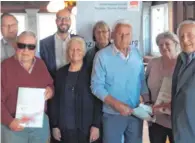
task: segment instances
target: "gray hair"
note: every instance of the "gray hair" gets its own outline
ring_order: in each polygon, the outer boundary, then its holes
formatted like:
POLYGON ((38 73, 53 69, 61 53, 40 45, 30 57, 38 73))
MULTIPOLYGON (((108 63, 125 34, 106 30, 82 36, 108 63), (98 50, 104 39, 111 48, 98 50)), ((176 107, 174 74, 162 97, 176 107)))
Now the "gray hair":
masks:
POLYGON ((119 25, 127 25, 131 27, 132 27, 132 26, 129 21, 124 19, 119 19, 121 20, 117 20, 115 24, 113 26, 112 31, 114 32, 119 25))
POLYGON ((86 44, 84 40, 84 39, 79 36, 74 36, 68 41, 66 47, 67 45, 66 51, 65 55, 66 53, 66 59, 69 63, 70 62, 69 53, 68 55, 69 51, 70 47, 71 47, 71 43, 75 41, 80 43, 82 48, 84 52, 84 57, 85 55, 87 50, 86 49, 86 44))
POLYGON ((184 21, 180 23, 177 29, 177 33, 178 37, 180 36, 179 33, 180 30, 183 25, 190 24, 195 24, 195 21, 193 20, 184 20, 184 21))
POLYGON ((37 38, 34 32, 30 31, 23 31, 17 38, 17 42, 19 38, 23 36, 31 36, 35 38, 36 41, 37 39, 37 38))
POLYGON ((95 34, 96 29, 98 28, 103 29, 104 28, 108 29, 109 33, 109 41, 110 39, 110 35, 111 37, 110 31, 111 33, 109 25, 104 21, 100 21, 96 22, 96 23, 93 28, 93 40, 96 41, 95 34))
POLYGON ((171 40, 175 43, 176 47, 175 47, 177 52, 180 52, 180 49, 179 40, 177 36, 177 35, 172 32, 168 31, 161 33, 157 35, 156 39, 156 43, 159 47, 159 41, 162 39, 166 38, 171 40))

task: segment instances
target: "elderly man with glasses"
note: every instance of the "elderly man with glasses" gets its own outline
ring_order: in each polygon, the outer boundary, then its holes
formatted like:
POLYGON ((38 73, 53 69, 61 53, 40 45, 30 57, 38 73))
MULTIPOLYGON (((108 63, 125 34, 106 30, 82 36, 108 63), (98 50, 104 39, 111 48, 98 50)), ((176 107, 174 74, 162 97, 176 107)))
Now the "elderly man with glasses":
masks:
MULTIPOLYGON (((21 122, 22 124, 24 120, 16 118, 16 111, 18 94, 18 90, 20 87, 37 88, 45 88, 45 102, 53 96, 53 81, 43 61, 35 56, 36 42, 36 38, 34 33, 27 31, 20 33, 17 39, 17 46, 15 55, 5 60, 1 64, 1 108, 2 118, 1 122, 2 140, 3 143, 46 143, 49 137, 49 124, 47 115, 45 113, 44 115, 42 128, 35 128, 25 127, 21 126, 21 122)), ((36 109, 36 102, 34 107, 36 109)), ((46 111, 46 105, 45 108, 46 111)))

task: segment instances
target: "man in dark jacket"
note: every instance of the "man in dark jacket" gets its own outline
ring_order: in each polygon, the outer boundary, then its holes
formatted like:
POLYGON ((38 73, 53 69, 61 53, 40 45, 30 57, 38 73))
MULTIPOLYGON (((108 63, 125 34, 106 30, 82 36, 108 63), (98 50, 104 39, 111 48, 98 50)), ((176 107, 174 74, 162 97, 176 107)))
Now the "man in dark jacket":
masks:
POLYGON ((195 83, 195 31, 195 21, 191 20, 186 20, 181 23, 178 28, 177 33, 177 34, 179 38, 182 51, 179 55, 178 57, 176 66, 174 71, 172 83, 172 126, 174 139, 175 143, 194 143, 195 139, 195 114, 194 110, 195 96, 194 97, 195 89, 194 87, 195 83))
POLYGON ((40 41, 40 55, 41 57, 44 61, 52 77, 54 78, 57 70, 68 63, 66 59, 65 50, 66 52, 66 44, 67 42, 73 35, 70 34, 69 31, 71 24, 71 12, 68 10, 70 9, 65 8, 65 9, 58 11, 56 15, 56 21, 57 29, 58 29, 56 33, 45 38, 40 41))
MULTIPOLYGON (((55 78, 56 73, 58 69, 62 67, 68 63, 65 52, 66 50, 66 44, 72 36, 69 32, 69 31, 71 24, 71 11, 70 13, 69 9, 66 8, 62 10, 61 10, 56 13, 56 19, 57 31, 56 33, 45 38, 40 41, 40 56, 45 63, 49 72, 53 79, 55 78)), ((52 102, 51 99, 48 103, 48 116, 50 117, 52 112, 51 103, 52 102)), ((50 124, 52 122, 50 118, 50 124)))

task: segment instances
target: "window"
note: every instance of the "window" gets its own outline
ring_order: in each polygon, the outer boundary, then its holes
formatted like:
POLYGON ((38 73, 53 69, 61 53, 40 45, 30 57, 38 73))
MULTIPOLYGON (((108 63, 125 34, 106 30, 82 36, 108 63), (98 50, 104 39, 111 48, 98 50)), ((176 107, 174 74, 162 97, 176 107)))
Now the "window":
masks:
POLYGON ((38 18, 37 22, 38 26, 37 25, 38 31, 38 37, 40 40, 45 38, 50 35, 54 34, 57 30, 56 23, 55 24, 56 15, 53 13, 39 13, 36 15, 38 15, 37 19, 38 18))
MULTIPOLYGON (((57 30, 56 24, 55 22, 56 18, 56 14, 54 13, 38 13, 38 23, 37 21, 38 25, 38 37, 40 40, 45 38, 50 35, 54 34, 57 30)), ((70 28, 70 33, 72 34, 76 34, 76 22, 75 15, 72 15, 72 24, 70 28)))
POLYGON ((26 21, 27 23, 26 18, 26 14, 22 14, 21 12, 21 14, 17 13, 18 14, 14 13, 13 15, 15 16, 18 21, 18 35, 22 32, 26 30, 26 21))
POLYGON ((161 4, 163 5, 152 6, 151 9, 151 41, 152 39, 151 46, 152 46, 151 53, 153 55, 159 55, 159 50, 157 45, 156 44, 156 37, 159 33, 164 32, 169 30, 168 25, 168 4, 161 4))

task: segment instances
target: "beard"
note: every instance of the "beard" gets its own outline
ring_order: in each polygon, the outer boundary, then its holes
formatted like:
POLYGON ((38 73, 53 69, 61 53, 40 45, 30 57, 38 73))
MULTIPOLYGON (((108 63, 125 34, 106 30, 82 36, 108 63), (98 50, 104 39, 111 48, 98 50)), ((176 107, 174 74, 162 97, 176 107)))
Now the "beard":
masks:
POLYGON ((58 27, 58 32, 61 33, 67 33, 70 27, 70 25, 64 24, 67 26, 65 28, 61 28, 62 25, 58 26, 57 29, 58 27))

